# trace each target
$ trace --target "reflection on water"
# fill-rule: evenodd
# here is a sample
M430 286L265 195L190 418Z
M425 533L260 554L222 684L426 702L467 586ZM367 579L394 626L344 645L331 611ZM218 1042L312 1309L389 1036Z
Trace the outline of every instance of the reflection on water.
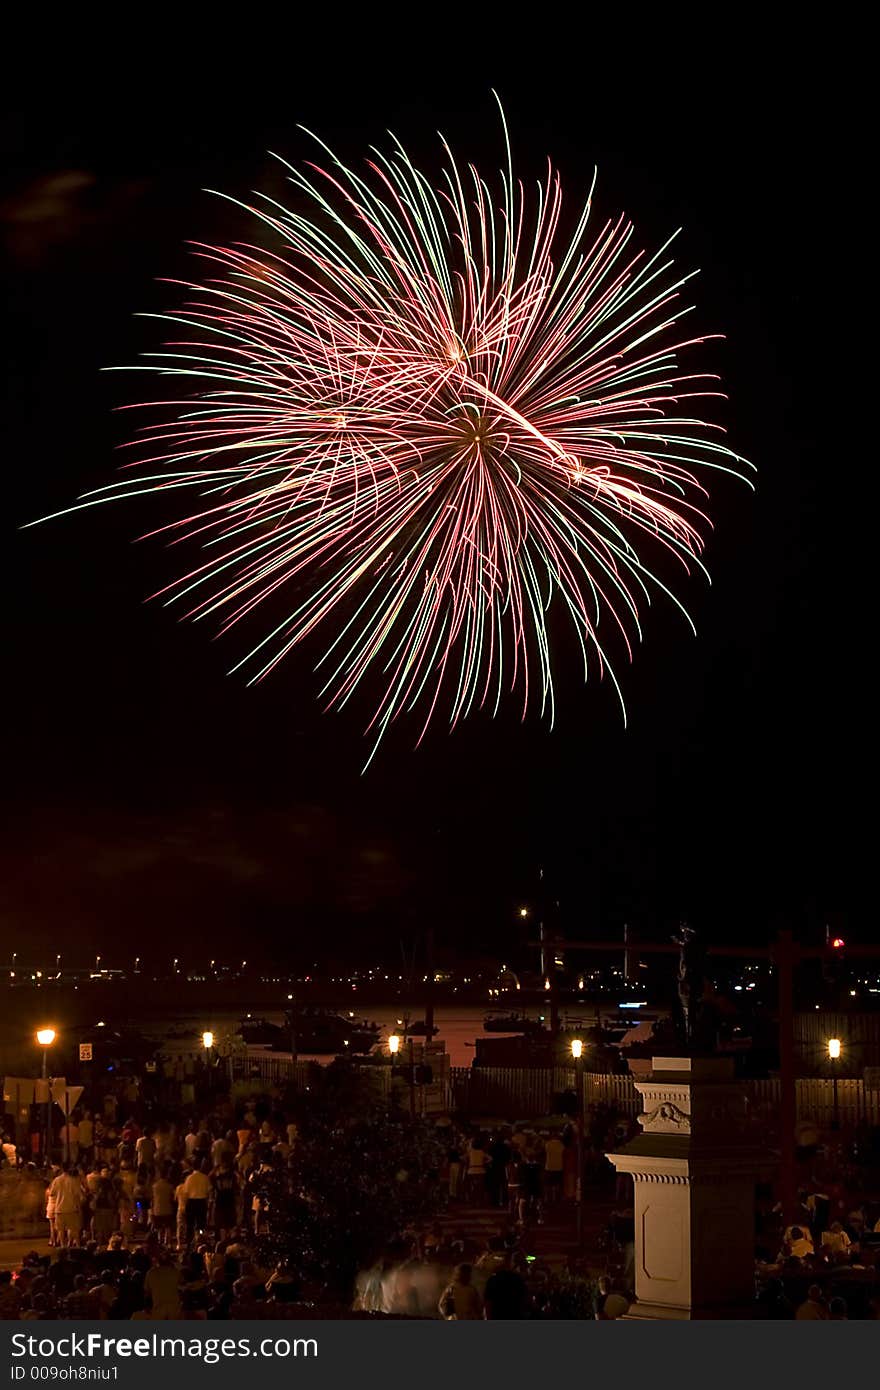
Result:
M438 1006L435 1010L436 1041L443 1041L453 1067L469 1067L474 1059L474 1044L477 1037L487 1037L483 1025L488 1010L477 1006ZM235 1033L242 1015L231 1011L219 1011L207 1016L175 1017L173 1028L190 1028L199 1036L208 1028L214 1032L219 1042L223 1036ZM588 1027L617 1016L618 1010L614 1007L586 1005L570 1007L561 1011L562 1022L567 1025ZM405 1015L399 1004L386 1006L367 1006L362 1015L381 1026L383 1043L392 1032L402 1032ZM253 1015L279 1025L284 1023L283 1009L254 1011ZM157 1032L172 1026L167 1018L162 1019L157 1016L143 1025L150 1031ZM527 1017L537 1019L545 1016L540 1006L518 1010ZM409 1016L413 1022L424 1017L422 1010L413 1010ZM512 1035L492 1032L492 1037L503 1037ZM632 1023L639 1022L636 1015Z

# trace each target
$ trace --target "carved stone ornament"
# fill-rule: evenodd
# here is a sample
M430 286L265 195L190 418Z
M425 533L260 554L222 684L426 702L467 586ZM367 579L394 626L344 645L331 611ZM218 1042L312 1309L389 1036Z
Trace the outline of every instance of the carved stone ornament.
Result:
M652 1130L656 1132L669 1132L690 1133L691 1127L691 1116L674 1103L669 1101L664 1101L657 1105L652 1111L639 1115L638 1122L644 1130Z

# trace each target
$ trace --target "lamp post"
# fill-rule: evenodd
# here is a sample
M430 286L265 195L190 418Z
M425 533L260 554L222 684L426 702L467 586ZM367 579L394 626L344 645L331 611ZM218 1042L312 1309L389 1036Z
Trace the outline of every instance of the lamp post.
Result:
M202 1041L205 1053L206 1078L207 1088L210 1091L211 1081L211 1052L214 1042L214 1033L210 1030L205 1030L202 1035Z
M408 1077L410 1100L410 1114L413 1119L416 1112L415 1097L413 1040L411 1035L408 1039ZM397 1034L391 1034L388 1039L389 1053L393 1061L400 1055L401 1037Z
M43 1027L36 1032L36 1040L42 1049L42 1064L41 1075L48 1088L48 1055L49 1049L56 1039L56 1031L50 1027ZM50 1161L51 1151L51 1107L52 1103L51 1092L47 1088L47 1093L45 1113L45 1143L44 1153L47 1167Z
M571 1051L576 1068L577 1107L576 1111L577 1125L577 1156L576 1201L576 1230L577 1248L580 1253L583 1247L583 1183L584 1161L584 1118L583 1095L583 1041L575 1037L571 1043Z
M410 1097L410 1116L413 1121L416 1117L416 1094L415 1075L414 1042L413 1035L408 1035L408 1061Z
M837 1038L830 1038L827 1044L827 1048L832 1070L832 1094L833 1114L831 1127L835 1131L839 1130L838 1073L838 1065L841 1055L841 1040Z

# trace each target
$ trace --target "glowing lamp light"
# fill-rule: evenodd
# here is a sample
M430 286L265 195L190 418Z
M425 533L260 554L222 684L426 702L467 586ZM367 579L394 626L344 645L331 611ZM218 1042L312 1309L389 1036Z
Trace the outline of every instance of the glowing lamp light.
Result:
M544 991L549 991L551 987L550 979L545 979L544 986Z
M571 1041L571 1052L572 1056L575 1060L579 1060L581 1058L583 1051L583 1043L581 1039L576 1038Z
M837 1038L830 1038L827 1043L828 1055L830 1059L835 1060L839 1059L841 1055L841 1040Z
M46 1047L51 1046L57 1036L55 1030L49 1026L38 1030L36 1035L37 1042L42 1046Z
M522 919L528 916L528 909L524 907L520 909L519 914Z
M400 1037L396 1034L389 1035L388 1044L390 1055L395 1055L398 1053L400 1045Z
M837 950L842 949L845 945L845 940L840 937L836 937L832 939L831 944L832 948Z
M202 1035L202 1039L203 1045L206 1050L210 1050L213 1046L214 1042L214 1035L212 1031L206 1030Z

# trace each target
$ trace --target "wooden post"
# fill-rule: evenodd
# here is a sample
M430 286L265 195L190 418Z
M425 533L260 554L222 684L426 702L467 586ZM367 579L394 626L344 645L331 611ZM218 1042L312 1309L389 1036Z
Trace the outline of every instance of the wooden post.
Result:
M576 1186L576 1237L578 1256L583 1253L584 1214L584 1164L585 1160L584 1069L584 1060L582 1055L576 1059L577 1109L577 1132L576 1136L578 1168Z
M433 927L427 927L425 934L426 973L427 977L426 984L425 1009L426 1041L430 1041L433 1037L434 1023L435 966L434 961L434 932Z
M780 1192L784 1221L793 1220L796 1195L795 1133L797 1117L794 1046L793 973L795 952L791 929L780 929L774 954L778 978L778 1024L779 1028L781 1157Z

